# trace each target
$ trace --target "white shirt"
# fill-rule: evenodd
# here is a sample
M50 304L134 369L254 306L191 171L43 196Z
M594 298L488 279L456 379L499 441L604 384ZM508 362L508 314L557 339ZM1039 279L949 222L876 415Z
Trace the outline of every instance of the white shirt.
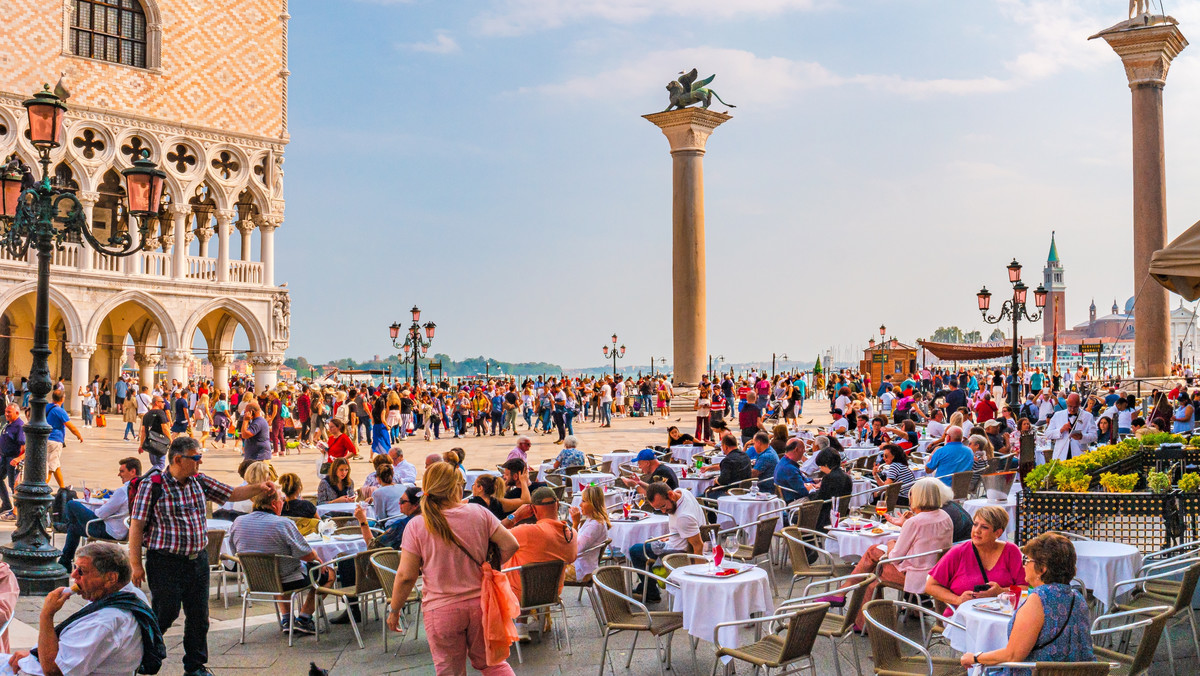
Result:
M929 420L926 428L927 434L930 438L941 438L944 434L947 426L943 423L935 420Z
M687 540L699 534L701 525L706 523L703 511L690 491L686 489L679 489L680 496L674 512L668 516L669 522L669 535L665 544L666 550L680 550L691 551Z
M104 520L105 528L112 537L122 541L128 533L128 528L124 520L129 514L128 503L128 481L118 489L114 493L111 498L97 508L94 512L96 517Z
M128 676L136 672L141 663L143 649L139 625L129 612L113 608L104 608L73 622L59 637L59 650L55 663L65 676ZM37 656L29 655L17 662L21 673L40 676L44 674ZM133 593L145 603L146 598L143 592L130 583L119 591ZM9 655L2 655L3 669L0 674L11 674L8 665Z
M1123 411L1118 410L1115 405L1111 406L1101 414L1101 417L1113 419L1115 416L1116 422L1116 428L1130 429L1132 424L1133 410L1128 408Z
M881 412L884 414L891 414L893 402L896 398L895 395L890 390L885 392L880 396L881 408Z
M610 403L612 400L611 387L606 382L601 389L601 403Z
M1054 441L1054 449L1053 458L1060 461L1082 454L1084 446L1097 440L1098 433L1097 426L1091 413L1081 408L1075 416L1071 416L1068 408L1055 413L1048 423L1046 437ZM1072 432L1061 432L1062 426L1074 423L1073 431L1082 433L1082 439L1077 441L1069 437Z
M400 483L415 485L417 474L415 466L406 460L402 460L394 465L395 476Z
M148 393L140 393L136 396L137 412L138 416L144 416L148 411L152 403L152 399Z
M833 422L831 426L831 430L838 433L845 433L848 429L848 423L847 419L843 417L838 419Z

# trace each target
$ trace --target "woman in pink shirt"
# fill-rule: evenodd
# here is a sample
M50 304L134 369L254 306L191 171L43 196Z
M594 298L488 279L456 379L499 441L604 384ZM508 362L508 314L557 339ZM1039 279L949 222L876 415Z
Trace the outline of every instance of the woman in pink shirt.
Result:
M890 559L949 548L953 539L953 525L951 519L941 508L943 501L942 482L935 478L927 477L913 483L909 498L912 515L903 522L899 538L871 548L864 554L854 569L853 573L871 573L885 556ZM880 578L890 584L902 584L906 592L924 593L926 576L939 560L936 554L885 564L880 572ZM865 624L865 617L860 609L854 626L860 630ZM873 597L877 582L867 586L865 598L869 599Z
M1007 511L1001 506L988 505L981 508L974 514L971 541L960 544L951 549L931 571L925 585L925 592L937 600L947 605L946 616L951 616L955 608L965 601L977 598L994 597L1016 585L1023 586L1027 584L1021 559L1021 551L1015 544L998 540L1004 533L1009 519Z
M481 601L482 564L487 558L488 542L494 542L500 550L500 561L508 560L518 549L517 541L484 506L462 503L460 473L448 463L438 462L427 467L422 482L421 513L411 518L404 531L399 569L396 577L387 624L392 631L398 630L400 612L419 575L423 580L422 602L427 636L436 672L440 676L465 676L468 656L473 667L487 676L516 676L506 661L489 667L487 662Z

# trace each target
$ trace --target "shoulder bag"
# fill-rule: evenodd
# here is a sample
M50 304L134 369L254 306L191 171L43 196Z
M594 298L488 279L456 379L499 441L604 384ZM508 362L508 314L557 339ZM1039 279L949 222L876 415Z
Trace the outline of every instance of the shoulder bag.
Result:
M512 589L507 575L498 571L501 567L498 546L489 539L487 553L483 562L477 561L452 533L451 540L470 560L481 568L482 579L481 594L482 619L487 666L495 666L505 662L508 658L511 644L519 639L515 626L514 621L520 614L520 604Z

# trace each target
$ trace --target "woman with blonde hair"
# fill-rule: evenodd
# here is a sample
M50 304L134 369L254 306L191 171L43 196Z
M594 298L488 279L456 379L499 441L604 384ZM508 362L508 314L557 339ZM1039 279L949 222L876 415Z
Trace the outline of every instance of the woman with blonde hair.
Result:
M205 446L213 421L209 401L209 397L206 392L199 397L192 415L192 425L194 433L200 433L199 443L202 450Z
M411 518L404 530L400 559L387 620L388 629L398 631L400 613L419 576L423 580L422 599L427 637L436 673L448 675L466 674L466 660L485 676L515 676L513 669L505 662L489 666L484 636L484 616L480 599L483 579L482 566L488 558L489 543L497 546L498 556L492 556L492 565L498 571L500 561L507 561L518 549L517 541L486 508L475 504L461 504L462 488L457 471L447 463L439 462L427 467L422 482L421 513Z
M599 558L604 552L598 548L585 554L584 552L608 540L608 530L612 523L606 507L603 489L598 486L590 486L582 493L580 505L569 509L572 525L578 533L577 545L579 554L574 562L566 566L565 577L566 581L587 580L599 566Z

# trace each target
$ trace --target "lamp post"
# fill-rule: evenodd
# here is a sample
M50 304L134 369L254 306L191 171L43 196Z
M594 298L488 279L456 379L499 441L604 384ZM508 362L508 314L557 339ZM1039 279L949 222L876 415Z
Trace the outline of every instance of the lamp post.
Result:
M616 363L617 359L625 357L626 348L624 344L617 347L618 337L615 333L611 336L612 348L607 345L603 345L603 352L605 357L609 359L611 351L611 358L613 362L613 373L614 381L617 377L617 370Z
M1008 403L1015 411L1019 403L1019 381L1018 377L1019 359L1018 323L1023 318L1031 322L1041 321L1042 313L1041 309L1045 307L1047 292L1041 283L1034 291L1035 304L1038 309L1032 315L1028 312L1026 299L1028 288L1020 279L1021 265L1014 259L1007 267L1013 291L1012 299L1004 302L997 316L988 315L991 294L984 286L977 294L978 306L985 322L989 324L997 324L1011 317L1013 336L1011 373L1008 391Z
M403 350L403 354L398 356L401 364L412 364L412 385L416 387L419 358L426 355L435 334L436 324L432 322L426 322L423 327L419 322L421 311L415 304L411 310L412 324L406 331L404 339L400 342L400 333L402 328L399 322L394 322L389 328L389 333L395 348ZM425 339L421 337L422 328L424 329Z
M651 365L651 378L654 378L655 371L655 367L656 359L652 357L650 361ZM667 363L666 357L661 357L657 359L657 363L664 367Z
M46 419L47 396L52 387L48 363L50 353L48 309L49 267L53 252L66 241L85 240L91 248L108 256L123 257L140 252L149 236L148 219L158 212L166 174L157 168L146 151L123 173L126 183L126 214L136 219L139 239L131 237L129 223L114 225L106 242L99 241L93 234L78 197L66 186L53 183L49 169L51 151L62 143L65 103L46 86L23 103L27 111L29 138L39 155L41 179L35 180L30 169L13 154L0 169L0 244L13 260L25 259L31 246L37 251L36 299L32 356L28 385L31 394L29 422L25 425L26 451L24 479L14 492L18 522L10 544L0 548L0 553L15 573L22 594L43 594L67 582L67 572L56 562L62 552L55 548L44 524L52 502L51 491L47 483L47 442L51 429Z
M714 357L710 354L708 357L708 368L710 381L714 381L715 377L712 366ZM723 355L719 355L715 358L718 360L718 363L723 363L725 360Z
M774 352L772 355L772 380L774 380L776 367L776 355ZM786 353L784 353L778 356L785 362L788 358Z

